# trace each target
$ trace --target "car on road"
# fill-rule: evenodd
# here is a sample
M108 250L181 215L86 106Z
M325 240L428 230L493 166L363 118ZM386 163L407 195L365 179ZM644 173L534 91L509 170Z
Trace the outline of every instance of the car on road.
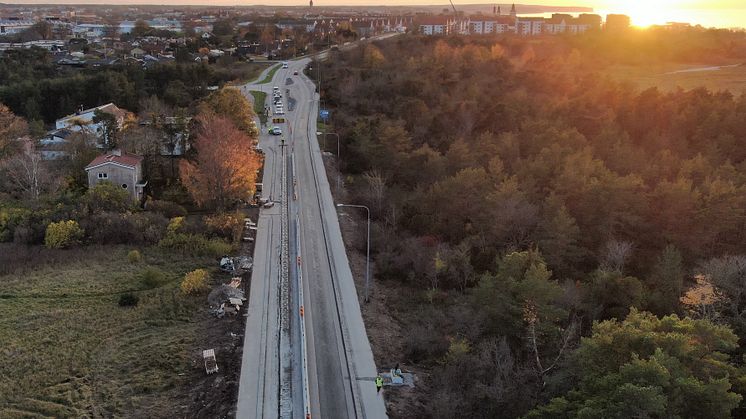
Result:
M297 70L293 72L293 75L298 75L299 74Z
M282 131L280 127L276 127L275 125L275 127L271 127L268 131L269 134L274 135L282 135Z
M282 64L282 68L285 69L287 69L289 65L288 62L283 62Z

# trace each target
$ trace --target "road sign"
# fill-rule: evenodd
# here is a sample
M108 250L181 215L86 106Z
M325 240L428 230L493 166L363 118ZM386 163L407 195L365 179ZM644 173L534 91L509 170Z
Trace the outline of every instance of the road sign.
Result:
M320 117L325 120L328 119L329 119L330 112L327 110L320 110Z

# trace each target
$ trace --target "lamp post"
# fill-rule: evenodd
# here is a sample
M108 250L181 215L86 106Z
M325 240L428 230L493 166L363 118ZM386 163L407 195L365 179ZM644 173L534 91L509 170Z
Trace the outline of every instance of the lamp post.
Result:
M370 220L371 222L370 213L370 209L366 206L362 205L344 204L338 203L336 207L341 207L362 208L367 211L367 240L366 263L366 273L364 295L364 302L368 303L369 299L369 283L370 277L369 273L370 257Z
M338 133L332 132L323 132L316 131L317 136L323 135L324 141L324 150L326 147L326 135L335 135L337 140L337 165L338 171L337 175L336 184L337 193L339 194L340 179L341 175L340 176L341 171L340 164L340 138Z

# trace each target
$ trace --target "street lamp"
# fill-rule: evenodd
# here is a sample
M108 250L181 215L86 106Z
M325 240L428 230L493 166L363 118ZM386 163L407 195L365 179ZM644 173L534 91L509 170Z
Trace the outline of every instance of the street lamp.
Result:
M338 169L336 186L337 192L339 195L340 177L341 168L340 165L340 138L338 133L332 132L321 132L317 131L316 136L323 135L324 141L324 150L326 147L326 135L335 135L337 140L337 167Z
M366 206L362 205L344 204L338 203L336 207L341 207L362 208L367 211L367 241L366 264L366 273L364 295L364 302L368 303L369 299L369 283L370 275L369 277L370 254L370 220L371 222L370 213L370 209Z

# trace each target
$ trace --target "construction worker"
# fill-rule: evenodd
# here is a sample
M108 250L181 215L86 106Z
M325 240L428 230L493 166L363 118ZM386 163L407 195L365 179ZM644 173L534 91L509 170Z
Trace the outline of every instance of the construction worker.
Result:
M379 393L383 385L383 380L381 376L379 374L375 379L375 384L377 389L377 393Z

